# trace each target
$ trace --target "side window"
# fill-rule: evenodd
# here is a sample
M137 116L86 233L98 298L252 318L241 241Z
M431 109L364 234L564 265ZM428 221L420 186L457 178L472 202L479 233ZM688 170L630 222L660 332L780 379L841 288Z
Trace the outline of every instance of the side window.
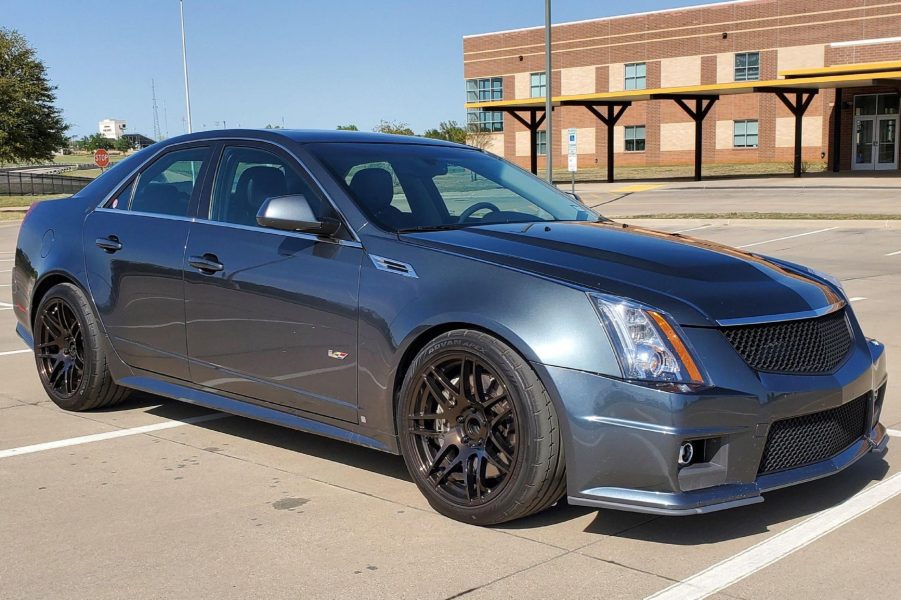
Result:
M323 206L319 195L315 193L295 168L286 160L271 152L251 147L227 147L223 152L215 182L209 213L210 220L241 225L257 226L256 216L264 201L270 197L289 195L303 195L308 201L313 211L318 217L322 216Z
M202 166L208 154L208 148L201 147L175 151L165 154L144 170L133 185L129 207L130 211L178 216L187 216L188 208L194 188L198 181ZM123 208L123 198L128 194L127 189L116 200L119 208Z

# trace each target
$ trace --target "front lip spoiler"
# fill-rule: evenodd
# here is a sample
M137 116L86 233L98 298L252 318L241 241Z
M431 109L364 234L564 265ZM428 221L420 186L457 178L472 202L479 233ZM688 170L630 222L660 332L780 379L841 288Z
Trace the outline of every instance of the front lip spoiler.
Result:
M682 516L702 514L763 502L763 493L790 486L808 482L835 474L852 465L870 452L880 454L886 451L889 439L884 426L878 423L867 434L845 450L829 459L794 469L759 476L755 482L747 484L729 484L681 493L648 491L623 488L594 488L567 497L569 504L601 508L606 508L657 515Z

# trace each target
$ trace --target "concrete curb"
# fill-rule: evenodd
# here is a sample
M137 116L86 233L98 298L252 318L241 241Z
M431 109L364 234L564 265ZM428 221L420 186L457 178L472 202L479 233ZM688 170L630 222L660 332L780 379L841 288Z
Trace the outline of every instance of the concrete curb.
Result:
M823 227L856 228L895 230L901 229L901 220L847 219L838 220L822 219L711 219L695 218L673 219L659 219L653 218L631 219L627 217L612 217L614 221L652 229L673 226L690 227L706 225L717 226L728 226L732 225L774 227L814 228Z

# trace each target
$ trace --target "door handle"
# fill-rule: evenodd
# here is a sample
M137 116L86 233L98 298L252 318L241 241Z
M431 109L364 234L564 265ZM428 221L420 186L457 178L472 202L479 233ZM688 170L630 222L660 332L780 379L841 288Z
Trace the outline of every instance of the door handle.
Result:
M188 263L195 268L202 272L210 274L224 270L224 266L214 254L207 253L201 256L192 256L188 259Z
M110 254L122 249L123 246L116 235L111 235L105 238L98 238L95 240L95 244L106 252Z

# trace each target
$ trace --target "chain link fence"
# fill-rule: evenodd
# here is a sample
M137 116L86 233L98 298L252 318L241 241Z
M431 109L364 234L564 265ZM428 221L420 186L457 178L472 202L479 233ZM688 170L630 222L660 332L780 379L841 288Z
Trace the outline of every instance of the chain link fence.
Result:
M0 170L0 196L36 195L67 194L73 194L79 191L94 179L87 177L80 177L49 174L40 174L6 170Z

